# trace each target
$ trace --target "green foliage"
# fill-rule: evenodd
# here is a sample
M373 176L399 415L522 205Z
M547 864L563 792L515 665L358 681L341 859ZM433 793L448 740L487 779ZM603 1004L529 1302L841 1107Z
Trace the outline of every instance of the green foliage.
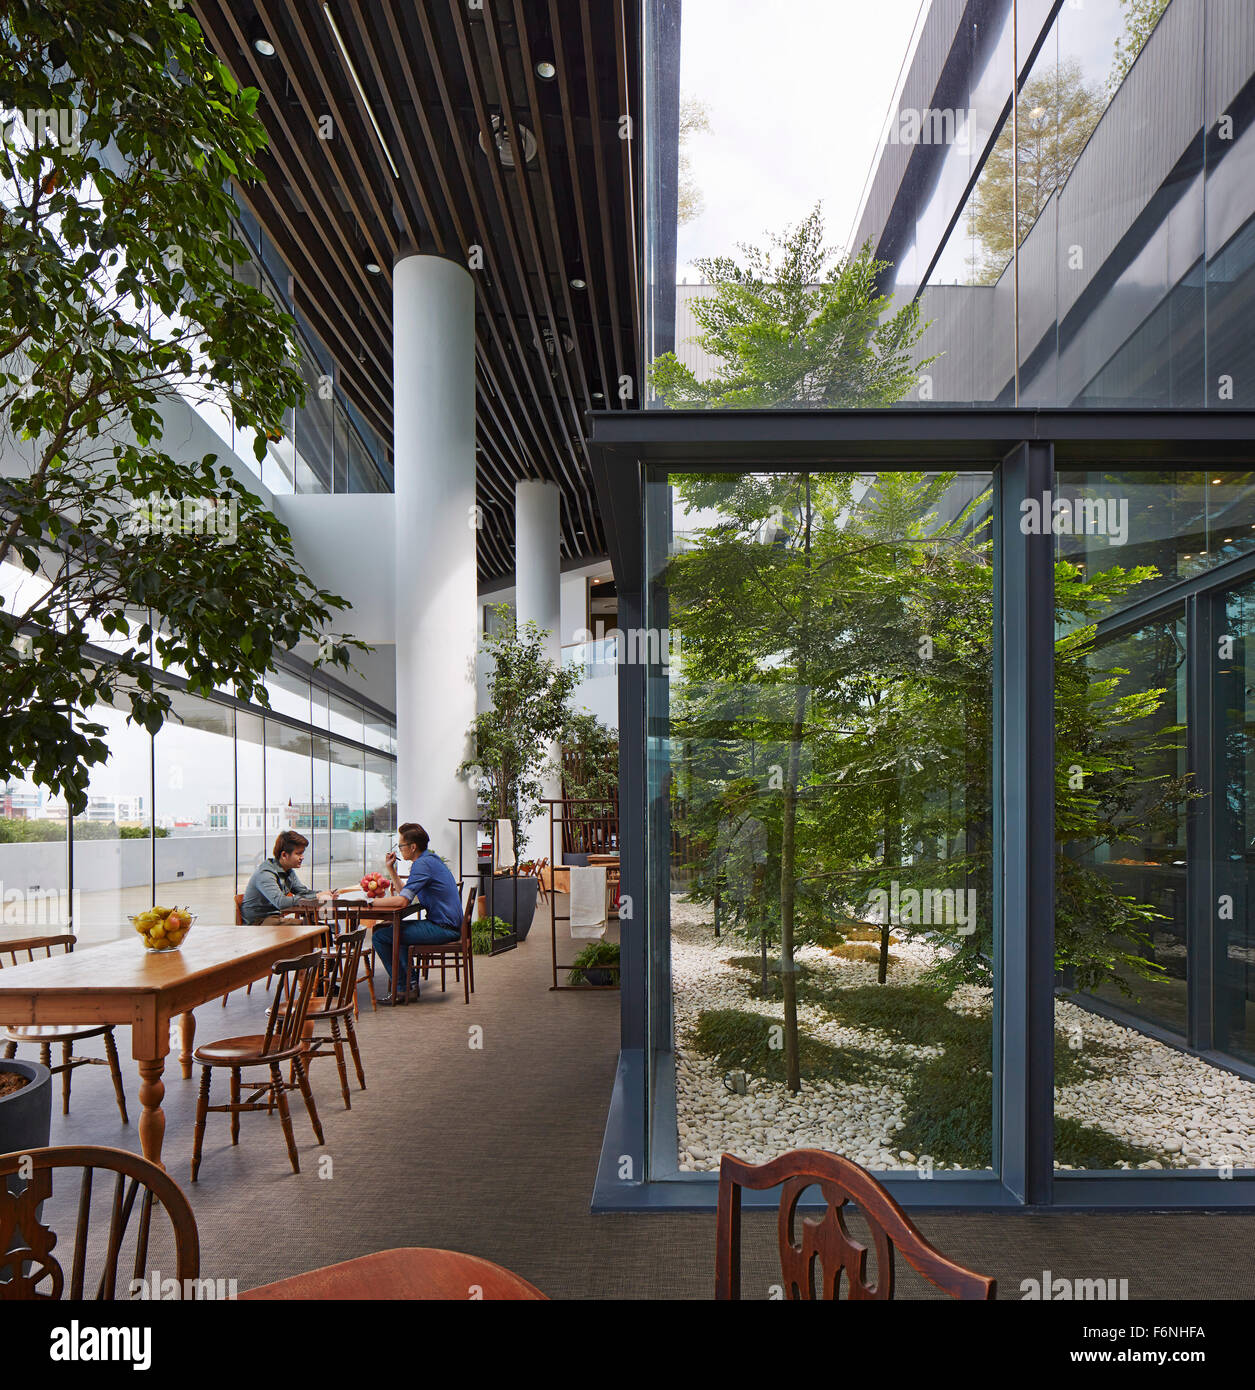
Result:
M26 843L64 841L67 834L65 822L46 820L28 820L20 818L0 818L0 843L22 842ZM122 825L112 822L102 822L76 818L74 822L74 837L77 841L119 839L148 839L150 831L148 826ZM152 827L152 833L155 838L169 837L168 827Z
M490 710L477 714L472 731L476 754L461 765L460 772L475 779L481 812L487 819L510 818L518 845L519 828L539 814L549 747L571 723L570 701L580 677L575 668L560 666L545 655L543 643L546 633L530 620L519 630L508 604L493 607L500 621L499 629L482 640L481 650L493 659L487 681Z
M564 757L562 779L564 794L567 798L592 802L604 798L608 807L617 803L618 781L618 735L588 710L569 713L561 738L561 744ZM581 808L582 814L595 813L598 809L594 804Z
M769 239L772 251L742 244L743 264L725 255L695 261L716 292L690 301L700 330L695 342L720 364L714 375L702 381L671 351L662 355L650 366L649 378L652 388L668 407L750 408L801 405L839 407L887 406L895 404L917 385L919 371L934 359L914 361L911 353L922 332L917 300L891 313L891 297L880 294L877 280L888 264L874 260L869 243L856 254L839 256L824 244L823 213L819 204L799 225Z
M21 461L0 492L0 558L33 576L0 619L19 640L0 642L0 778L24 773L65 797L73 813L85 809L90 768L108 759L104 726L90 716L94 706L115 704L152 733L170 712L171 696L153 680L148 662L182 665L193 693L223 687L265 705L264 675L276 654L319 635L346 601L313 585L296 564L289 531L213 453L194 460L162 450L164 414L173 391L220 406L261 456L304 390L293 358L292 323L261 290L233 278L233 264L248 254L232 234L229 180L256 181L266 137L254 89L242 89L212 54L187 8L139 0L81 0L69 8L13 0L0 19L0 93L7 108L60 114L58 138L18 133L0 147L0 172L11 190L0 225L0 421L11 456ZM155 500L193 508L213 499L236 510L234 533L146 532L132 523ZM85 655L94 622L110 641L117 662L92 665ZM318 658L347 668L357 641L327 638Z
M1054 1123L1055 1145L1055 1161L1089 1171L1115 1168L1120 1161L1133 1165L1157 1159L1163 1166L1170 1166L1170 1157L1162 1151L1131 1144L1099 1128L1086 1125L1076 1119L1056 1115Z
M491 953L494 937L500 939L513 933L513 928L500 917L489 916L481 918L473 918L471 925L472 954L486 955Z
M588 943L577 955L567 977L567 984L578 985L586 983L585 971L594 969L607 970L612 973L612 982L617 983L620 963L620 943L601 940Z
M1071 58L1060 63L1051 61L1022 87L1018 103L1018 160L1013 153L1013 125L1008 118L977 180L968 211L968 231L981 248L972 261L972 284L994 284L999 278L1012 256L1013 191L1018 191L1019 244L1023 244L1053 193L1065 183L1107 105L1101 87L1089 81L1081 64Z
M1113 94L1123 82L1129 71L1167 7L1169 0L1120 0L1125 22L1124 32L1115 40L1112 70L1108 79L1108 91Z
M960 935L957 923L896 926L899 933L927 935L938 950L938 984L990 983L992 923L993 552L984 500L970 490L966 507L952 474L894 473L859 479L850 475L695 475L673 480L684 506L716 517L670 560L666 574L672 623L684 636L680 679L672 684L672 820L686 845L691 900L720 903L721 922L747 939L778 942L786 883L785 831L794 818L793 929L799 943L827 944L827 932L869 916L873 893L899 888L976 893L976 931ZM1056 961L1080 989L1156 976L1147 929L1158 913L1115 888L1091 862L1119 842L1168 832L1193 792L1171 768L1185 731L1161 716L1167 686L1125 690L1129 669L1114 648L1097 649L1094 615L1155 575L1148 566L1086 573L1064 560L1056 564Z
M692 1043L699 1051L716 1058L721 1067L742 1069L753 1075L777 1081L785 1080L784 1055L780 1046L772 1047L772 1029L780 1027L774 1020L761 1014L731 1009L716 1009L702 1011L693 1032ZM883 1060L875 1054L859 1048L837 1048L803 1034L800 1038L800 1066L802 1078L832 1081L859 1081L868 1078Z
M63 841L67 838L67 828L65 823L48 820L30 820L18 817L0 817L0 843L25 842L23 843Z

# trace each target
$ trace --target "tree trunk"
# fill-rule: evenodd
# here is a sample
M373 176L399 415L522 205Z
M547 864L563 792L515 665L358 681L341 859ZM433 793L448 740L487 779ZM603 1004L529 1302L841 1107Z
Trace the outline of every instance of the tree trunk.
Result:
M884 839L885 843L885 864L887 868L898 868L901 862L901 839L902 831L899 787L895 773L894 780L887 794L885 809ZM886 908L886 918L881 930L880 951L878 966L878 984L886 984L887 976L891 922Z
M800 748L806 704L806 687L799 682L795 698L787 774L785 778L781 851L781 973L784 1010L784 1054L786 1085L791 1092L800 1092L800 1061L797 1013L796 970L794 959L794 931L797 785L800 765Z
M800 770L801 747L807 706L807 653L809 640L811 523L810 479L805 477L804 555L807 572L802 589L801 632L794 663L796 683L787 772L785 777L781 845L781 973L784 1014L784 1055L786 1086L794 1093L800 1092L800 1055L797 1010L797 985L794 952L797 792Z

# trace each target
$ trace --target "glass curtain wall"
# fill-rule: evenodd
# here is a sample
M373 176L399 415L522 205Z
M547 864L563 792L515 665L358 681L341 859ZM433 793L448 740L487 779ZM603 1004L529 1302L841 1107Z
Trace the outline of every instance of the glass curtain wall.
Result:
M1247 0L1084 0L1000 0L978 7L899 0L864 8L806 0L790 9L791 23L764 32L755 0L651 0L646 10L645 133L646 404L670 408L1026 405L1221 409L1255 402L1248 321L1255 273L1255 9ZM739 63L753 68L752 98L724 76ZM868 112L887 114L878 135Z
M1250 933L1246 864L1252 837L1247 825L1250 579L1251 551L1251 474L1184 472L1132 474L1097 470L1057 474L1055 490L1056 966L1055 1162L1059 1170L1235 1170L1255 1167L1247 1116L1255 1112L1255 1078L1248 1034Z
M390 720L370 714L375 739L389 747L373 752L360 745L365 716L361 708L336 696L340 722L358 738L358 744L175 689L171 714L154 739L113 707L96 708L87 722L99 723L111 757L91 773L86 809L70 819L64 799L24 781L12 780L3 788L0 810L0 911L6 924L71 925L84 942L109 940L129 929L125 918L154 904L187 906L204 922L230 923L234 915L233 901L283 828L298 829L311 840L301 877L314 888L354 884L366 867L381 868L395 831L395 729ZM275 703L290 702L308 714L309 683L285 672L269 686ZM325 709L328 692L314 687Z
M655 1058L653 1177L714 1170L725 1150L757 1162L797 1146L835 1150L873 1169L946 1174L993 1168L993 969L991 752L994 562L989 473L814 473L659 475L650 482L651 508L667 510L649 526L650 626L670 631L670 657L650 672L647 708Z

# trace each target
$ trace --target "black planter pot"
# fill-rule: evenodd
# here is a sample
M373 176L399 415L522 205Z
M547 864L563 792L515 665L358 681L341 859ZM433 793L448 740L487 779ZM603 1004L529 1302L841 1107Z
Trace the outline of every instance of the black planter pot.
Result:
M29 1151L49 1145L52 1091L50 1071L40 1064L14 1059L0 1061L0 1073L15 1072L28 1078L28 1083L16 1092L0 1097L0 1154Z
M519 942L526 939L531 927L536 908L539 885L538 881L532 874L515 876L511 875L494 876L488 886L488 911L510 924Z
M588 984L595 986L608 986L617 983L616 977L617 972L611 969L603 968L586 968L582 971Z

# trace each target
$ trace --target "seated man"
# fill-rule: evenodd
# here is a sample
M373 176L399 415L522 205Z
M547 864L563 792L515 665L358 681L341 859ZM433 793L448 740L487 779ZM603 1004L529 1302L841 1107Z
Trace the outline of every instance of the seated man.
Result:
M404 886L396 872L396 853L390 850L386 856L386 867L396 891L393 895L374 899L372 907L405 907L417 899L428 915L426 920L406 920L401 924L400 991L408 991L408 977L405 965L405 948L410 944L440 944L455 941L460 937L463 910L456 882L442 859L429 849L429 835L419 823L407 822L398 828L398 840L402 857L412 865ZM390 976L393 926L389 923L373 928L373 944ZM392 996L378 1001L381 1005L392 1003Z
M245 922L250 925L279 923L282 913L299 905L325 901L336 894L325 891L315 893L301 882L294 871L301 866L308 839L293 830L286 830L279 834L274 844L272 857L262 862L254 872L245 890L241 912Z

